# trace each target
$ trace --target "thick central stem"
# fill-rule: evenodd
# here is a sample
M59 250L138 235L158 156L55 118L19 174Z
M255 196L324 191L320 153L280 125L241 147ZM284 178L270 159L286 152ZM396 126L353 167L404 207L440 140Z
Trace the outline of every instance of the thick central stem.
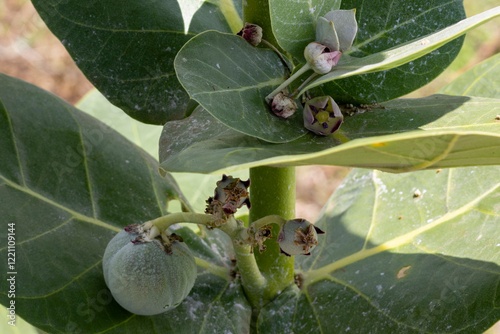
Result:
M250 223L266 216L273 215L278 215L288 220L295 218L295 167L280 168L274 167L257 167L250 169L251 188L250 193L250 198L252 205L250 212ZM259 267L262 274L266 279L267 283L263 293L263 299L268 301L275 297L278 293L293 283L294 275L294 261L293 257L288 257L280 253L278 244L276 240L279 230L279 226L274 223L272 233L274 239L269 239L264 243L267 247L266 251L261 255L256 248L254 253Z

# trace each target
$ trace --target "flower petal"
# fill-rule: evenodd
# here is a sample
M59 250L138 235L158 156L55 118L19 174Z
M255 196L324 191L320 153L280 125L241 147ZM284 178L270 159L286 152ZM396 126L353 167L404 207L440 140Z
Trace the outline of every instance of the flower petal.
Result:
M323 17L319 17L317 21L316 32L316 41L327 46L331 51L340 51L340 44L339 39L336 32L335 27L333 22Z
M324 15L324 19L333 22L335 31L339 41L340 45L339 51L344 52L348 50L352 45L354 40L357 33L358 27L357 22L355 17L356 9L350 10L337 10L331 11ZM318 34L318 29L320 20L318 18L318 23L317 27L316 34ZM323 27L324 23L320 26Z

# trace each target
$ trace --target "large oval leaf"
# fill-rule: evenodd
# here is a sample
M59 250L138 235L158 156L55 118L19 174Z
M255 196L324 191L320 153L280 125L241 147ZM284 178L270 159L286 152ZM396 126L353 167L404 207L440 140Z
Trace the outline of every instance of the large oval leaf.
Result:
M500 98L500 53L494 56L493 56L472 68L441 89L440 93L454 95L460 95L477 96L495 98Z
M203 240L188 230L178 232L185 235L190 247L198 257L197 262L207 271L201 271L194 288L186 301L172 312L154 317L143 317L130 314L115 303L105 285L102 273L102 256L108 242L123 226L152 219L166 213L168 200L178 198L184 200L171 176L163 178L158 175L158 164L153 158L108 127L50 94L18 80L0 74L0 199L0 226L8 232L9 224L15 224L16 260L14 268L8 268L5 260L2 265L2 291L8 291L7 283L12 271L16 272L16 313L35 326L49 332L91 333L104 331L126 333L135 333L154 328L162 332L183 333L210 331L225 331L243 332L248 329L251 312L240 285L229 282L230 253L220 251L229 242L217 235ZM0 235L0 255L7 259L7 233ZM0 300L3 305L9 305L10 297L2 293ZM208 324L204 323L207 317L213 320Z
M381 1L343 0L341 9L356 9L356 16L359 28L357 36L349 55L359 57L366 57L398 46L404 43L440 30L466 17L461 0L414 1L402 0L391 1L387 0ZM410 63L393 69L375 73L358 75L348 78L329 82L323 85L317 94L331 95L335 100L350 103L370 103L390 100L408 93L421 87L429 82L445 70L457 55L464 39L460 38L442 47L430 54L417 59Z
M265 100L265 96L284 81L284 67L282 61L273 50L256 48L238 36L220 33L215 31L208 31L193 38L181 49L175 60L175 67L179 80L191 97L195 100L223 124L242 133L271 142L287 142L303 136L306 132L304 128L300 110L286 120L279 118L273 114Z
M189 32L185 34L185 27L181 10L177 0L147 2L107 0L101 1L57 1L33 0L34 5L44 21L51 30L62 42L78 66L92 83L113 103L133 117L145 123L162 124L169 120L183 118L189 98L178 82L173 67L173 59L183 44L197 33L209 29L216 29L227 32L231 31L217 5L205 1L191 19Z
M258 333L338 333L342 332L369 333L481 333L495 323L500 317L498 288L500 284L499 229L500 220L498 199L500 198L499 167L476 167L412 173L397 175L367 170L355 170L349 174L329 201L317 225L326 232L310 257L297 257L302 290L290 289L264 308L258 319Z
M205 113L198 111L185 120L165 124L160 143L160 161L162 168L168 171L185 171L205 173L215 172L222 169L228 171L264 165L287 166L318 164L365 167L397 172L431 168L500 164L500 123L496 118L500 111L500 99L458 97L442 95L436 95L427 98L397 100L373 107L369 111L346 118L341 130L334 136L320 137L310 134L289 143L275 144L264 142L229 129ZM197 134L186 137L186 133Z

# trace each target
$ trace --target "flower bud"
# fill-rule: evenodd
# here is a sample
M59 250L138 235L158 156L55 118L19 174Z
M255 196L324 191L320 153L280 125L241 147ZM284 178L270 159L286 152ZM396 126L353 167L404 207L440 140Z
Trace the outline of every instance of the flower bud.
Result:
M327 135L331 134L339 129L343 121L343 116L338 106L330 96L323 96L314 98L306 102L303 112L304 124L305 128L319 135Z
M324 74L329 73L332 69L339 61L342 54L340 51L332 51L326 46L320 43L316 42L310 42L304 51L304 56L306 60L311 66L314 71L319 74Z
M310 251L317 245L318 245L317 234L324 234L324 232L306 220L302 219L294 219L286 222L282 227L278 235L277 241L279 244L281 253L288 256L295 255L310 255Z
M274 114L278 116L286 119L293 115L296 111L298 107L294 100L286 95L282 91L281 93L276 94L273 99L271 103L271 108Z
M256 24L246 23L244 27L237 34L237 35L242 37L247 41L254 46L257 46L262 40L262 28Z

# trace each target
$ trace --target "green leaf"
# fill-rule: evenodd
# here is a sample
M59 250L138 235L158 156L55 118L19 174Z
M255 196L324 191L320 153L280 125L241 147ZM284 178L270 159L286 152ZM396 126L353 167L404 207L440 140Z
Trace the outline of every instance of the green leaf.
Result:
M500 76L497 74L500 73L500 53L489 58L461 75L446 86L442 88L440 92L444 94L457 95L477 96L495 98L500 98Z
M338 66L331 72L315 80L304 88L301 93L307 90L325 83L335 80L365 73L379 72L397 67L403 64L408 63L411 69L408 71L416 76L416 68L420 66L412 61L434 51L434 55L438 55L442 52L436 49L448 42L462 35L468 31L500 15L500 7L497 7L463 20L436 33L427 35L392 49L372 54L362 58L350 58L345 62ZM385 90L391 90L392 88L387 86L387 78L384 71L378 79L372 82ZM405 87L408 83L411 85L404 76L399 76L397 79L399 87ZM381 101L377 99L367 99L366 97L360 100L371 102ZM429 70L430 64L426 63L425 69ZM341 82L337 82L338 87L343 87ZM350 102L360 102L359 98ZM345 101L345 97L338 98Z
M500 234L500 219L498 201L500 196L499 167L475 167L434 171L427 171L397 175L367 170L355 170L349 174L327 204L317 225L327 233L319 238L320 245L314 249L310 257L296 257L299 270L302 274L302 290L291 288L262 310L257 323L258 333L292 332L297 333L425 333L481 333L495 323L500 316L498 287L500 283L500 260L498 253Z
M142 123L127 116L118 108L109 103L97 90L93 90L77 103L77 107L81 110L93 116L118 132L135 144L143 149L152 156L156 158L158 156L159 144L159 139L162 132L162 127L154 125L150 125ZM190 206L189 206L194 212L203 213L206 207L206 201L209 197L214 195L214 190L216 186L216 182L221 179L221 175L213 175L186 173L173 173L172 175ZM244 180L248 179L248 171L241 171L236 173L232 173L233 177L238 177ZM169 207L169 211L174 212L181 211L182 207L174 202ZM246 205L237 211L243 213L247 211Z
M173 59L183 44L196 34L207 29L215 29L227 32L231 31L216 3L204 2L192 18L189 31L186 35L182 14L177 0L155 1L108 0L100 1L78 1L34 0L33 3L43 20L51 30L62 42L75 62L93 84L114 104L134 118L146 123L159 124L163 125L166 121L183 118L189 98L178 82L173 67Z
M340 9L341 0L328 1L324 0L317 0L307 1L301 0L297 1L281 0L269 0L269 6L273 32L280 46L294 57L305 63L304 54L304 48L311 42L315 40L315 32L316 22L319 16L322 16L332 10L336 10Z
M309 134L290 143L276 144L264 142L229 129L204 112L198 110L187 119L166 124L160 142L160 166L167 171L185 171L203 173L216 173L221 170L228 172L245 168L267 165L276 166L294 166L316 164L373 168L394 172L404 172L413 170L463 166L500 164L500 123L496 119L500 109L500 100L484 98L457 97L444 95L436 95L420 99L401 99L370 107L363 113L346 118L340 130L332 136L322 137Z
M187 300L172 312L154 317L142 317L130 314L115 303L104 283L102 272L102 255L107 244L117 231L128 224L144 222L166 213L168 201L174 199L184 200L171 176L160 177L155 159L100 122L41 89L5 75L0 75L0 202L1 227L5 232L0 235L0 255L7 259L7 231L10 223L15 224L16 254L15 269L10 269L3 261L0 301L4 306L9 304L7 283L8 272L16 270L16 313L35 326L49 332L108 332L133 333L155 329L162 332L183 333L201 332L203 328L208 330L242 332L249 326L250 309L239 284L233 284L221 273L230 271L231 261L220 252L224 240L212 235L203 242L192 232L189 236L190 247L199 258L197 262L204 268ZM214 320L206 324L207 317Z
M175 60L175 67L179 80L191 97L198 102L217 119L227 126L242 133L268 141L277 143L290 141L303 136L306 132L303 125L300 109L293 116L285 120L279 118L274 115L265 101L265 96L284 81L284 67L280 58L272 50L255 48L238 36L220 33L215 31L208 31L194 37L181 49Z
M327 83L313 91L314 96L331 95L336 101L348 103L370 103L387 101L403 95L422 87L443 72L453 60L459 52L463 39L454 40L429 54L404 65L402 61L394 64L393 69L379 68L377 73L369 73L356 66L371 66L383 61L386 53L391 54L390 50L398 47L404 43L440 30L449 26L464 18L465 14L461 0L411 1L406 0L382 1L343 0L341 9L355 9L359 28L357 36L352 49L348 52L350 56L369 58L362 61L369 64L354 63L343 69L339 65L338 70L347 72L354 71L353 76L346 79L330 81L334 79L323 77L311 85ZM362 60L351 59L356 62ZM345 57L341 61L346 61Z
M133 143L146 151L150 156L157 158L159 149L158 140L161 134L162 127L157 125L145 124L133 119L125 114L121 109L111 104L98 90L94 89L78 102L76 107L97 119L118 132Z

